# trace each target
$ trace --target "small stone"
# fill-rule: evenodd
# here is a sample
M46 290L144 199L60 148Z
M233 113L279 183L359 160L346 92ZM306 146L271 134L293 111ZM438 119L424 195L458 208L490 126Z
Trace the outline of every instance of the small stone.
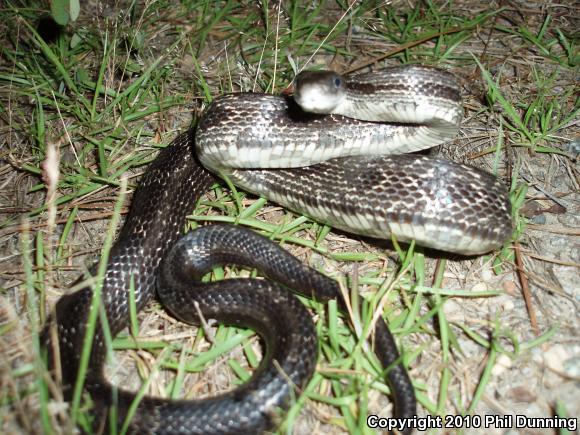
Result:
M502 354L497 357L496 363L492 369L492 375L494 376L498 376L504 372L507 369L511 368L513 364L512 365L512 361L506 354Z
M544 365L550 368L555 371L560 372L565 372L564 363L568 359L572 356L562 344L558 344L553 346L549 349L543 354L543 359Z
M488 285L484 282L479 282L475 285L470 289L475 292L480 292L487 291L488 289Z
M512 299L510 298L506 298L502 301L502 305L501 305L504 311L510 311L514 309L515 307L515 305Z
M502 287L506 293L507 293L512 296L516 295L517 293L517 286L514 281L510 280L509 280L502 282Z
M563 366L564 366L565 373L572 378L580 378L580 357L573 357L564 362Z
M530 352L532 356L532 361L533 361L538 364L543 364L543 360L544 356L543 351L540 347L536 347L530 350Z
M452 320L458 321L462 318L464 321L463 309L459 303L451 299L446 301L443 307L444 312L445 316L449 319L454 319Z
M481 277L484 282L488 282L492 280L493 276L493 273L491 269L486 267L481 272Z
M525 386L518 386L511 389L507 392L507 396L520 403L533 403L537 399L537 395L535 394Z

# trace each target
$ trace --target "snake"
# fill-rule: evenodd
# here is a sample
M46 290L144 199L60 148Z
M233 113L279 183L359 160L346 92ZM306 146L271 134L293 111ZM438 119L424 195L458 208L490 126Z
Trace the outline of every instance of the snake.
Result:
M182 236L187 215L212 185L223 177L242 188L334 228L367 237L417 243L426 247L463 255L478 255L501 247L511 235L510 204L506 187L498 178L482 170L427 155L407 154L451 140L457 133L462 117L460 85L451 73L431 67L414 65L395 67L347 77L331 71L306 71L296 76L294 96L251 93L228 94L215 98L195 127L183 133L161 151L144 173L134 194L130 210L110 252L100 291L100 307L107 321L108 332L97 322L86 372L81 381L92 402L92 430L109 430L112 424L131 433L174 434L256 434L275 428L286 410L304 390L315 369L318 351L316 330L310 313L288 289L323 302L336 299L340 308L346 310L337 281L305 265L268 238L240 226L217 224L204 226ZM256 330L265 345L265 356L249 381L228 393L197 400L175 400L139 395L110 384L104 374L107 334L113 337L129 324L132 297L138 312L157 294L165 307L180 320L199 325L202 317ZM65 400L71 400L77 381L89 315L96 294L94 285L61 296L43 333L50 373L62 384ZM417 414L414 390L387 324L380 318L373 328L372 347L384 369L383 374L391 386L396 418L411 418ZM217 282L202 282L201 278L217 265L236 264L260 270L268 279L230 279Z

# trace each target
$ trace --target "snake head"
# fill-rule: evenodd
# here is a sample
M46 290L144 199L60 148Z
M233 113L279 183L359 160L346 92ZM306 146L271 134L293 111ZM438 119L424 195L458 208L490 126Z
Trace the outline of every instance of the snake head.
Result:
M323 114L328 114L334 112L346 98L346 81L341 75L333 71L327 70L322 71L303 71L296 76L294 86L294 98L304 111L309 112Z

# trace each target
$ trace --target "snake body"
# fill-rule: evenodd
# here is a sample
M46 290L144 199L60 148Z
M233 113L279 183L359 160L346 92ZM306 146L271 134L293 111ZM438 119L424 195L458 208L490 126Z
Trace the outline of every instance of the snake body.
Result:
M331 225L365 235L386 237L391 234L400 240L416 239L427 246L469 254L487 251L501 245L510 232L509 204L505 190L494 177L471 168L423 156L368 156L382 153L381 145L390 138L396 153L403 152L406 139L416 134L422 147L440 142L456 131L460 118L457 86L448 74L424 67L397 68L383 76L383 88L391 86L382 99L394 95L394 113L401 113L411 125L375 124L374 110L368 110L358 95L369 90L372 77L363 76L349 88L349 98L370 121L356 121L347 117L302 114L287 98L245 94L219 97L205 113L196 130L178 136L150 165L135 193L131 210L111 252L102 288L102 304L113 336L126 326L129 318L129 287L134 287L137 310L141 310L154 294L156 273L163 269L158 285L162 301L178 318L197 323L197 311L188 307L195 301L204 316L255 328L265 341L267 353L251 381L239 389L218 397L189 402L145 397L140 400L133 416L129 419L135 395L112 387L102 373L106 353L102 328L96 330L84 386L93 399L96 429L110 423L110 410L114 408L121 427L125 422L131 433L258 433L276 424L278 408L284 409L310 378L316 362L316 345L313 322L305 309L281 285L258 280L251 291L237 279L216 290L202 285L198 291L191 292L192 281L207 272L214 263L248 263L249 259L263 259L250 264L280 283L322 301L341 296L334 281L304 266L280 248L248 230L217 226L197 230L178 242L187 213L216 179L198 161L195 153L214 172L232 179L235 183ZM60 298L54 314L56 330L44 329L51 367L60 364L64 393L69 399L77 376L93 288L88 287ZM387 376L393 388L397 417L412 417L416 411L413 388L398 358L397 348L384 322L377 322L374 335L375 351L385 367L390 366ZM364 148L362 156L345 158L332 155L329 162L321 162L337 144L351 156L358 153L347 144L341 145L344 134L354 134ZM313 149L313 160L301 164L288 149ZM429 115L412 115L425 102ZM247 147L236 158L233 146ZM329 87L343 85L332 76ZM362 190L371 192L368 201L361 197ZM306 75L306 89L313 80ZM272 357L280 364L273 370ZM411 99L401 96L402 89ZM346 107L343 99L337 106Z
M353 233L384 239L394 235L398 241L416 240L420 245L466 255L480 254L499 248L511 233L510 205L504 185L495 177L483 171L439 158L399 154L432 147L454 137L458 130L461 117L461 99L458 85L451 74L432 68L414 66L393 68L359 76L349 82L335 73L319 72L298 76L299 101L315 112L332 111L343 115L305 115L292 100L280 96L248 94L226 95L216 100L204 115L196 134L196 146L201 162L217 174L230 178L236 185L334 227ZM335 93L340 95L320 107L314 104Z

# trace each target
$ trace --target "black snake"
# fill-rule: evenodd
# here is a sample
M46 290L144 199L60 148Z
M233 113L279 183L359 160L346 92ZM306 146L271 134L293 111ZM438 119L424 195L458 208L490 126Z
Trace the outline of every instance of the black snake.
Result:
M229 280L216 285L196 283L197 291L192 291L192 281L221 263L237 263L258 268L275 281L321 301L341 297L336 282L304 266L268 240L248 230L217 225L194 231L178 242L187 214L216 179L197 161L196 154L212 170L246 188L328 224L365 235L387 237L390 233L402 241L414 239L426 246L467 254L480 253L499 247L511 233L510 206L505 189L495 177L475 169L427 156L379 156L383 142L394 144L396 154L405 151L410 134L418 138L419 147L436 145L457 131L460 118L459 88L450 74L425 67L401 67L347 81L335 74L299 76L298 100L307 105L319 82L337 96L330 106L344 114L346 97L370 122L361 122L347 117L304 114L289 98L255 94L226 95L217 99L205 113L196 131L187 131L162 150L142 178L125 223L111 251L102 289L102 304L112 336L127 326L129 315L129 287L134 285L137 310L141 310L154 294L157 270L163 269L157 286L162 300L177 317L192 323L198 322L194 301L205 317L255 328L266 344L267 353L251 381L240 388L221 396L190 402L143 397L134 410L135 395L110 386L102 373L106 353L102 329L97 327L84 386L94 403L94 429L109 425L112 414L133 433L259 433L275 425L280 413L306 384L315 367L317 346L312 321L304 307L282 285L265 280L244 280ZM45 330L51 368L59 358L64 392L69 399L77 376L92 288L86 288L60 298L54 312L58 344L50 343L51 329ZM388 371L398 417L412 417L416 411L414 392L387 326L381 321L375 326L373 348ZM378 77L380 99L388 101L395 125L374 123L378 100L368 105L359 96L368 94ZM346 145L348 158L331 155L331 161L321 162L345 135L355 135L363 152ZM310 150L314 160L305 163L293 160L296 152ZM248 147L237 156L233 146ZM309 107L316 112L327 111L328 107Z

